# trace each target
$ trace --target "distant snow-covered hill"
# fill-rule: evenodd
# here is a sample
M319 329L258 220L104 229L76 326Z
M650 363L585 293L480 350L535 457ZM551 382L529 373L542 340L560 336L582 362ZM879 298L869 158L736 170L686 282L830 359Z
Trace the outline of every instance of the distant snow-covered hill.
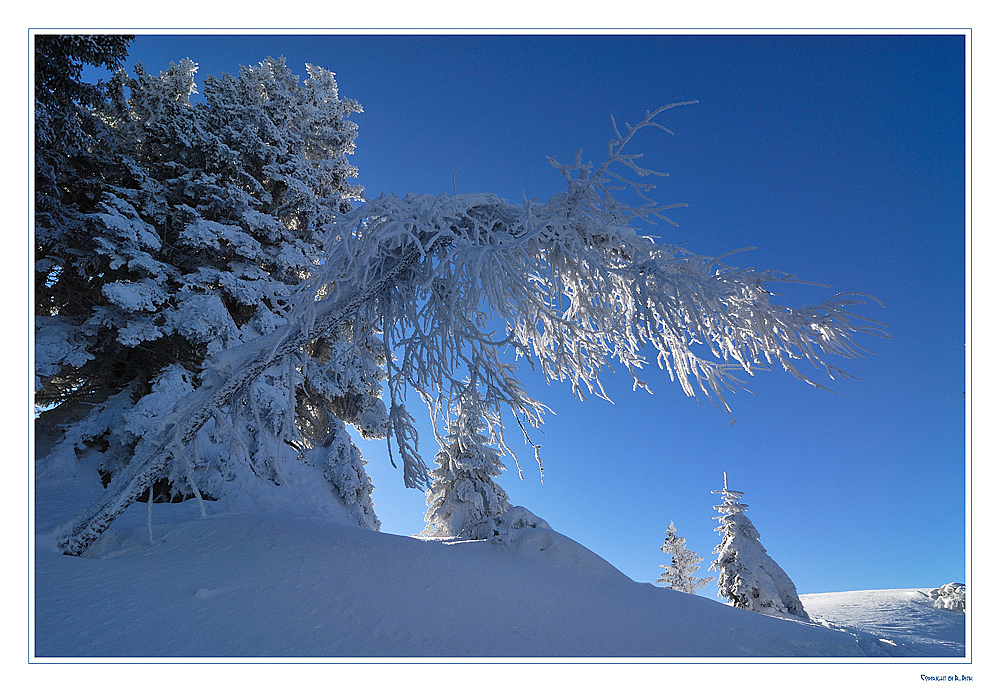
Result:
M863 633L875 637L879 647L891 656L947 657L965 655L965 614L935 608L929 594L931 588L912 589L871 590L836 593L808 594L800 597L813 621L850 632Z

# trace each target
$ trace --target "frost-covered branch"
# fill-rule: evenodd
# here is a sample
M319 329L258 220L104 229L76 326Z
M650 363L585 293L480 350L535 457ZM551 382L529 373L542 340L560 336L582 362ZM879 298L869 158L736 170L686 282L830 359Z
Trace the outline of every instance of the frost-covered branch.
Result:
M637 372L647 363L647 350L689 396L706 395L728 410L725 394L735 386L735 373L780 363L786 371L817 386L795 366L802 359L834 375L843 373L826 360L831 355L853 358L864 352L853 340L856 333L885 334L849 310L864 297L844 293L816 306L796 310L772 304L768 282L797 281L791 275L738 269L674 246L665 246L639 235L631 223L659 212L663 207L630 207L615 199L609 186L609 164L631 162L621 149L639 128L651 125L655 112L611 146L611 158L594 172L577 157L575 165L562 167L569 188L541 205L530 202L514 206L492 195L379 197L337 221L340 235L366 239L368 253L419 252L423 269L410 273L414 283L394 286L381 305L386 345L397 357L389 391L402 392L404 383L419 393L440 421L444 402L453 402L471 379L492 411L508 408L533 427L541 423L544 406L529 398L517 379L511 360L522 356L549 381L568 380L576 396L605 396L599 373L617 361L633 374L636 387L645 387Z
M568 381L575 395L606 397L599 375L615 362L630 370L636 387L645 387L638 374L650 355L689 396L706 395L728 410L724 394L735 386L735 374L778 362L796 377L807 379L794 365L804 359L833 376L841 372L826 361L830 354L851 358L863 353L853 339L857 333L884 334L850 310L861 298L844 293L816 306L796 310L772 304L767 282L793 280L789 275L740 269L640 236L634 222L662 218L666 208L647 196L653 186L636 179L650 175L625 148L641 128L661 126L653 119L672 106L662 107L611 140L608 160L595 169L578 155L571 166L555 163L567 179L567 189L542 204L529 201L515 206L491 194L382 196L334 219L328 226L324 262L297 288L284 328L218 353L204 373L200 389L179 404L162 439L150 440L108 490L106 498L85 513L59 539L65 552L79 553L162 470L172 445L190 443L201 424L264 371L352 319L382 325L390 399L387 433L398 442L406 485L426 488L430 475L416 451L416 431L404 401L411 389L429 406L437 431L451 405L474 392L486 426L486 444L505 449L501 413L509 409L521 426L540 426L546 407L529 396L517 377L513 360L523 357L549 381ZM644 201L634 207L614 196L620 189L631 189Z

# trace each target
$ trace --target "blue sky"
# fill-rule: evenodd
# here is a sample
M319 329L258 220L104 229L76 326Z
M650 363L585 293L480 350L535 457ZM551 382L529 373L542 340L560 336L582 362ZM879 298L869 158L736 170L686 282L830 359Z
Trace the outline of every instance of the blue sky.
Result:
M342 95L362 103L354 162L367 193L451 193L454 171L458 192L493 192L513 202L559 192L563 180L545 156L568 160L582 147L584 160L601 161L612 133L611 120L634 122L664 103L696 99L700 103L671 110L661 120L675 135L649 130L636 142L646 165L670 173L653 194L659 201L688 203L672 215L679 228L659 224L644 231L708 256L755 245L757 249L731 258L731 264L791 272L831 287L774 286L791 306L820 301L839 291L859 291L879 298L859 312L888 325L893 339L859 338L873 356L837 363L858 379L829 382L835 393L817 390L779 371L759 374L729 400L736 423L707 402L688 398L660 372L646 372L655 394L633 393L629 377L610 374L605 382L615 402L575 402L566 387L546 386L525 372L532 394L555 409L541 436L544 483L527 448L520 456L526 479L509 470L499 480L512 498L638 581L655 581L666 556L659 551L669 521L709 565L717 539L714 508L724 471L743 496L764 545L803 593L863 589L929 587L966 579L965 330L965 36L951 35L142 35L132 45L129 58L154 73L188 56L198 64L201 78L281 55L304 78L306 61L335 71ZM362 443L376 487L375 503L385 531L412 535L423 528L424 495L405 489L382 444ZM421 450L429 462L436 450L428 432Z

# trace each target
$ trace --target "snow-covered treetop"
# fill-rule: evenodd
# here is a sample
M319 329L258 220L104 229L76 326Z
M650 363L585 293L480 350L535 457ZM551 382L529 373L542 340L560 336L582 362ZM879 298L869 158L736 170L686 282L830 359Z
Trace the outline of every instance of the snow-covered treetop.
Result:
M748 505L740 503L739 499L743 496L744 492L728 489L728 474L724 472L724 485L722 490L710 491L714 494L722 494L724 499L721 504L713 508L723 516L716 517L721 525L714 530L728 536L727 530L731 532L734 524L738 523L744 531L755 536L758 534L752 524L743 514L748 509Z

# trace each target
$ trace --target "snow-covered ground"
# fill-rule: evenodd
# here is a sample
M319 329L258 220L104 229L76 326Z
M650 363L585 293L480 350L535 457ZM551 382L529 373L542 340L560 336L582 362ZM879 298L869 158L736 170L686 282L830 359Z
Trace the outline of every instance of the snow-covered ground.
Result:
M834 593L810 594L801 596L803 604L813 621L832 627L875 636L881 648L890 655L928 657L965 656L965 613L936 609L929 595L930 588L875 590Z
M51 536L57 520L67 518L68 508L100 490L88 483L39 484L36 500L34 655L43 661L53 657L659 657L772 657L963 656L964 615L933 609L924 589L805 595L801 599L815 622L787 620L738 610L712 600L633 581L585 547L550 529L521 529L506 546L485 541L428 540L366 531L333 513L325 516L292 502L255 511L209 502L203 519L195 502L154 506L152 546L147 531L145 505L133 505L83 558L60 555Z

